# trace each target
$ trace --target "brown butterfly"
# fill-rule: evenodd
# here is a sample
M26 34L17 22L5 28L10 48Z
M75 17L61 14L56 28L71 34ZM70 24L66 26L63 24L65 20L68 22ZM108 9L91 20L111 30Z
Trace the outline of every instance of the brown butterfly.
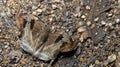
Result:
M45 61L49 61L51 60L50 66L54 60L60 52L68 52L74 50L78 43L78 41L73 41L72 38L67 35L63 34L56 33L52 33L50 32L50 28L42 22L41 22L37 20L37 21L33 19L32 18L30 22L25 21L27 22L24 21L19 23L23 23L19 25L22 27L20 40L18 41L20 41L20 45L24 51L25 51L40 59ZM18 21L17 21L18 23L20 22Z

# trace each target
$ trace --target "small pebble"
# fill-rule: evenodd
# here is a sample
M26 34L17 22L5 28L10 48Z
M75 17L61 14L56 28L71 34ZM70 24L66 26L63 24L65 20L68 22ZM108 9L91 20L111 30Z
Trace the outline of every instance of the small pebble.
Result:
M110 17L114 14L111 13L107 15L109 16Z
M49 22L52 22L53 20L53 18L51 16L49 19Z
M93 20L96 22L100 19L98 17Z
M84 15L82 15L81 18L84 19L87 17Z
M90 66L88 67L95 67L95 65L94 64L90 64Z
M77 12L77 17L80 17L81 16L81 12L79 12L78 14Z
M104 25L107 23L105 21L101 21L101 24Z
M8 42L4 42L4 43L7 47L10 43Z
M3 26L4 24L4 22L0 22L0 26Z
M100 62L101 61L97 60L96 59L95 64L100 64Z
M118 52L119 57L120 56L120 52Z
M32 10L34 10L38 8L37 6L32 6Z
M88 20L87 25L90 26L91 24L90 20L89 22Z
M78 17L78 14L72 14L76 17Z
M110 63L116 60L116 58L117 58L115 54L111 54L113 55L108 56L108 62Z
M110 23L107 25L111 26L114 24Z
M86 62L87 59L86 58L82 58L81 56L80 61L81 62L83 63Z
M87 5L86 8L88 10L90 10L90 6Z
M102 48L103 46L104 45L98 44L98 46Z
M40 67L44 67L43 62L41 65L40 63Z
M57 27L54 26L52 26L51 29L53 30Z
M0 13L1 17L5 17L6 15L6 13L4 12L2 12Z
M42 9L37 9L36 11L40 13L42 12Z
M117 22L115 23L119 23L120 21L120 19L118 17L115 21Z
M106 60L102 63L106 66L108 65L108 61Z
M78 26L82 26L84 23L85 22L80 22L79 21Z
M54 3L52 6L53 9L56 9L57 7Z
M34 6L35 4L36 6L40 3L36 0L33 0L32 4L33 3Z
M4 49L8 48L8 45L3 46L6 48Z
M84 25L83 27L79 27L78 30L79 33L86 31L86 27Z

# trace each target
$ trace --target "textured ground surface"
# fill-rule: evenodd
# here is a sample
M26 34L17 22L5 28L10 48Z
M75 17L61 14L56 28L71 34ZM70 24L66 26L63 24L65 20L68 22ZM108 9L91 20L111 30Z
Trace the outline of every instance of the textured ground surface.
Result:
M79 42L80 40L79 46L76 50L66 54L62 53L61 53L53 64L53 67L104 67L120 67L120 0L0 0L0 66L3 67L12 67L10 66L17 67L43 67L47 66L50 62L45 62L38 59L23 51L20 47L17 36L18 36L19 32L17 27L16 18L17 13L19 9L23 9L23 14L31 14L35 16L36 20L39 19L43 21L51 28L53 32L59 32L66 33L70 36L75 36L79 37ZM30 17L26 18L29 19L29 18Z

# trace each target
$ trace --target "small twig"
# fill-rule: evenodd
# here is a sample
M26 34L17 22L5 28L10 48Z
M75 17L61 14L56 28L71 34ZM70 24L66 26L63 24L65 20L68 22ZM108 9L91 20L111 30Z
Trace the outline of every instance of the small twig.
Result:
M89 65L93 63L97 57L98 56L93 56L89 58L91 59L87 61L89 62L85 63L87 64L82 67L89 67Z
M108 7L103 7L105 8L100 9L98 14L100 14L109 10L113 7L109 6L106 6Z

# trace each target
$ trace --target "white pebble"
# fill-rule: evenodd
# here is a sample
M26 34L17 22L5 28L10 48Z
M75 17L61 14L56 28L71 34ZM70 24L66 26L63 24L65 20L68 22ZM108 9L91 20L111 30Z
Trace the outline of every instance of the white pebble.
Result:
M110 26L112 26L112 23L107 24Z
M111 54L113 55L108 56L108 62L110 63L116 60L116 58L117 58L115 54Z
M101 24L104 25L107 23L105 21L101 21Z
M88 10L90 10L90 6L87 5L86 8Z
M116 19L116 23L119 23L120 21L120 19Z
M89 22L88 20L87 25L90 26L91 24L90 20Z
M42 12L42 9L37 9L36 11L40 13Z
M57 7L57 6L53 4L52 7L54 9L58 8Z
M52 26L51 29L54 30L55 28L55 26Z
M52 16L51 18L50 16L49 21L52 22L53 20Z
M37 15L37 12L35 11L31 13L34 15Z
M84 15L81 16L82 20L83 19L87 17Z
M97 18L94 19L95 22L99 20L98 16Z
M38 8L37 6L32 6L32 10L34 10Z
M3 46L6 48L8 48L8 45Z
M88 67L95 67L95 65L94 64L90 64L90 66Z
M112 16L112 13L111 13L107 15L110 16L108 17Z
M100 62L101 61L97 60L96 59L95 64L100 64Z

